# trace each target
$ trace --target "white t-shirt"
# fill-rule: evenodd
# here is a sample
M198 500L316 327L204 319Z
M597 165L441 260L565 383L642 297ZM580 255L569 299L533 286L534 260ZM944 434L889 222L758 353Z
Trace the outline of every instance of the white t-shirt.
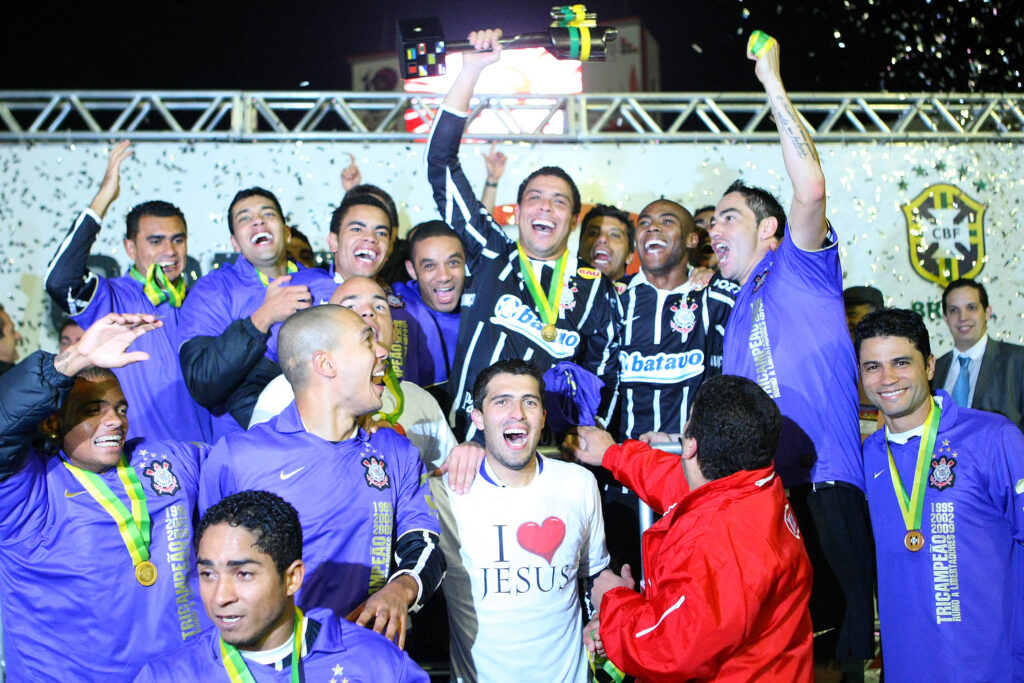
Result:
M422 461L429 470L440 466L457 443L436 400L425 390L412 383L403 380L400 384L405 398L405 405L398 421L404 430L407 438L419 449ZM279 375L267 385L261 393L254 408L249 427L269 420L283 411L294 399L294 392L284 375ZM383 412L392 412L396 405L396 398L386 386L382 396Z
M590 671L582 639L581 606L576 577L594 576L609 565L598 487L592 474L579 465L538 457L539 472L527 487L504 487L485 461L468 494L451 494L438 479L430 480L442 521L441 544L448 566L444 587L449 616L453 681L519 682L531 680L548 682L587 681Z

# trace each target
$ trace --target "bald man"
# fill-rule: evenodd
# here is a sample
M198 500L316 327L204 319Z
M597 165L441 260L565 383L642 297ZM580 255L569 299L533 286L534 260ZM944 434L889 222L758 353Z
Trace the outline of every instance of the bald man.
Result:
M426 467L431 470L440 466L456 443L454 436L437 401L424 389L409 381L397 382L386 381L382 399L383 407L373 416L393 425L416 446ZM362 276L354 276L346 279L331 296L329 302L356 311L374 331L378 341L386 348L391 348L394 337L393 323L387 294L375 280ZM294 393L286 377L281 375L270 382L260 395L254 410L250 428L279 414L294 400Z
M355 312L332 303L299 311L282 324L277 349L283 372L296 398L281 414L247 432L232 435L218 443L203 467L199 506L204 510L225 496L244 490L266 490L278 494L298 510L306 543L303 551L308 575L295 601L302 608L327 607L361 625L370 625L403 647L409 611L418 610L440 584L445 564L438 547L440 529L418 453L411 443L393 430L383 429L371 435L358 426L358 418L381 410L388 350L379 342L372 326ZM390 571L393 557L397 570Z

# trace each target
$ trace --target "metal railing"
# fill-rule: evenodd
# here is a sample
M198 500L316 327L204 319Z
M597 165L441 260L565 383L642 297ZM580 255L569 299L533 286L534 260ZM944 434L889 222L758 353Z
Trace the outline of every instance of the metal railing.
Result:
M322 140L407 141L422 139L441 97L402 93L290 91L0 91L0 142L53 142L98 141L124 137L153 141L273 141ZM481 139L562 142L775 142L779 138L763 93L602 93L571 95L482 95L475 100L470 117L487 116L491 132L476 134ZM1024 140L1024 94L794 93L791 97L817 141L915 141Z

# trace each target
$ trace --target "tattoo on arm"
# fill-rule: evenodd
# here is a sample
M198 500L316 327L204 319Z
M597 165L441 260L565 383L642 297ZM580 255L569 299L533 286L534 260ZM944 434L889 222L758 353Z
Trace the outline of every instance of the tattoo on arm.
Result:
M70 376L69 372L67 370L69 358L69 352L66 350L54 357L53 363L56 370L62 374Z
M800 123L797 115L791 104L786 97L780 95L776 97L772 105L774 115L783 134L789 138L794 147L796 152L801 159L811 158L820 162L813 144Z

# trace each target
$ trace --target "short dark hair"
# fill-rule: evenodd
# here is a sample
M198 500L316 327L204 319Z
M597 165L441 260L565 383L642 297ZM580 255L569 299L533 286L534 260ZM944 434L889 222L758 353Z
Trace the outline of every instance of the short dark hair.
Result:
M543 374L537 366L531 362L516 359L500 360L480 372L475 380L472 393L474 408L482 411L490 380L498 374L507 374L533 377L538 384L539 396L543 399L545 391L545 386Z
M441 220L430 220L416 225L410 232L408 236L408 253L410 259L414 258L414 253L415 245L427 239L435 237L450 237L458 240L461 245L461 240L458 235L448 224Z
M372 184L364 183L355 186L345 193L342 199L343 204L350 196L361 194L369 194L377 198L384 204L386 213L388 213L392 229L393 230L398 227L398 218L396 205L390 194L381 188Z
M535 178L541 176L554 176L566 181L570 188L572 203L572 216L578 215L582 207L580 194L577 186L573 179L565 170L560 167L554 166L545 166L531 172L522 182L519 187L517 197L517 204L521 204L528 184Z
M312 249L312 244L307 235L297 227L291 226L289 228L292 241L297 240L307 243Z
M303 534L298 514L293 506L280 497L267 491L247 490L227 496L209 508L203 516L195 533L195 547L197 551L201 540L206 530L215 525L225 523L233 527L241 527L251 532L255 538L255 546L271 557L280 576L284 576L285 571L294 561L302 558Z
M878 337L900 337L908 339L922 355L926 362L931 354L929 333L920 314L912 310L895 308L885 308L869 313L859 321L854 330L853 339L856 353L859 361L861 344L866 339Z
M69 317L65 317L61 319L60 323L57 328L58 336L62 336L65 329L73 325L81 327L75 320ZM1 306L0 310L3 310Z
M715 212L716 208L714 205L705 205L695 210L692 215L695 216L700 213L707 211Z
M229 231L232 236L234 235L233 218L233 209L235 205L244 200L254 196L264 197L270 200L281 217L283 222L285 219L285 215L279 201L273 192L257 186L239 191L234 197L229 205L228 212Z
M139 229L139 222L142 217L149 216L161 218L169 218L176 217L181 219L187 230L187 224L181 210L176 206L168 202L160 200L153 200L138 204L131 209L126 218L126 227L125 238L131 241L136 239Z
M746 185L742 180L735 180L727 189L723 196L735 192L741 193L747 204L753 212L758 223L769 217L775 217L777 221L777 228L774 236L780 240L784 237L786 222L786 213L778 199L771 193L761 188Z
M391 212L386 205L377 195L369 193L354 193L350 191L345 196L341 204L333 212L330 223L330 232L337 235L347 213L355 206L371 206L380 210L388 217L389 225L389 234L393 233L396 227Z
M781 428L781 415L773 399L757 384L747 378L731 375L718 375L705 380L700 386L694 398L684 436L697 441L697 463L703 476L710 481L722 478L743 470L757 470L768 466L777 447Z
M602 204L597 204L586 213L581 223L582 229L585 230L589 222L595 218L604 217L610 217L619 220L626 226L629 252L632 252L635 248L635 226L628 213L613 206Z
M947 301L948 297L953 290L964 287L969 287L974 289L978 292L979 300L983 309L989 308L989 299L985 287L980 283L972 279L964 278L959 278L949 283L943 291L941 301L943 315L947 315Z

